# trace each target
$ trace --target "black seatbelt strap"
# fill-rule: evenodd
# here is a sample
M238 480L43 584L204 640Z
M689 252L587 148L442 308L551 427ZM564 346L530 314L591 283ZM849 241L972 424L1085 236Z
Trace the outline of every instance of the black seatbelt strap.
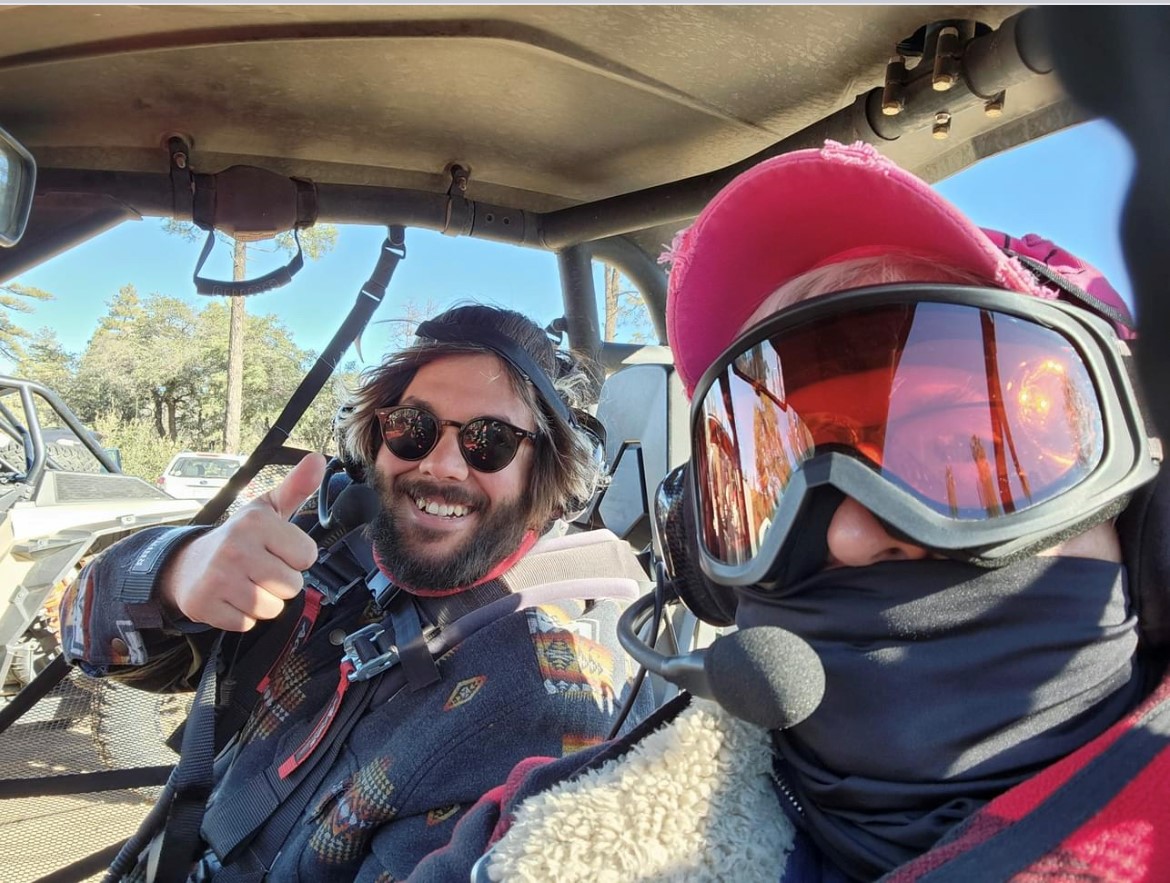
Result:
M306 590L285 608L278 619L269 625L264 633L240 659L233 658L218 690L215 726L215 747L217 754L246 725L272 672L279 667L287 656L302 644L314 627L320 612L314 605L328 606L336 603L350 590L362 582L368 562L372 562L369 542L364 536L364 525L351 530L319 555L318 559L304 575ZM180 740L186 727L186 721L170 739ZM267 663L266 669L257 665ZM171 746L178 751L178 743Z
M440 680L440 674L435 660L430 651L414 598L406 592L399 592L389 611L395 640L401 664L411 691L416 692ZM430 628L432 638L437 631Z
M243 883L270 869L285 840L323 779L357 719L358 701L346 702L347 718L336 717L310 752L300 759L294 772L281 779L278 770L271 767L254 776L232 794L224 796L208 809L201 833L224 865L215 883ZM581 584L575 580L532 587L507 594L456 619L425 643L432 659L438 659L479 630L523 608L580 598ZM395 697L408 683L405 668L395 657L375 678L355 681L354 686L372 687L371 694L362 693L361 706L379 705ZM640 589L634 581L613 580L601 596L633 601ZM384 621L380 638L386 643L388 653L394 651L384 626L392 624ZM342 672L354 664L347 657ZM411 604L415 603L409 595L399 592Z
M1083 306L1103 317L1130 330L1136 330L1136 323L1123 304L1119 308L1104 302L1039 260L1018 253L1005 246L1002 247L1006 254L1016 259L1035 274L1050 282Z
M304 573L306 586L312 586L322 593L326 604L335 604L347 592L362 584L366 576L373 567L372 551L370 541L365 535L365 526L363 525L349 531L322 553L312 567Z
M311 568L305 582L311 587L284 610L239 662L235 660L216 691L216 678L226 633L218 636L209 653L190 714L171 739L181 739L180 760L154 808L120 852L105 880L116 881L127 873L138 855L165 823L170 839L165 839L156 860L157 868L181 867L188 874L192 862L185 859L192 827L197 837L190 849L195 850L205 805L215 779L214 758L246 724L262 692L264 682L289 652L305 641L318 616L307 608L326 596L336 601L354 581L339 586L338 580L355 576L360 583L365 563L359 557L369 558L368 540L364 556L360 556L361 541L343 542L361 535L362 529L357 527L331 547L328 569ZM211 738L212 764L205 765L202 747L209 733ZM186 783L182 805L176 808L179 781ZM274 660L264 669L250 661ZM201 709L210 703L214 705L210 718ZM313 586L321 591L317 598L313 598ZM182 834L170 835L172 826ZM200 749L189 749L188 745L199 745ZM203 771L196 774L194 765Z
M336 759L349 733L361 718L371 693L371 682L350 683L339 701L339 710L329 719L327 739L317 743L289 775L281 775L280 768L270 767L250 779L245 787L210 807L204 819L202 835L225 867L216 877L217 883L240 883L270 868L292 828ZM347 672L344 667L341 676L345 678Z
M297 388L271 428L243 464L211 501L204 505L196 517L197 523L214 523L263 466L270 462L289 437L299 420L333 373L345 352L362 333L376 309L382 302L392 275L400 260L405 257L404 228L391 225L372 275L363 286L348 315Z
M181 760L172 776L174 795L167 818L156 872L153 877L155 883L185 883L201 843L199 831L205 805L213 784L214 744L214 722L217 673L223 637L222 633L214 643L207 659L193 702L182 744Z

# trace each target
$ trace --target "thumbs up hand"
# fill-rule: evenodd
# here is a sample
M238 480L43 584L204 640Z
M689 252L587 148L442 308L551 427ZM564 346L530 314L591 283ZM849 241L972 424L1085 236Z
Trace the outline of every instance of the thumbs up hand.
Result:
M182 547L167 563L160 579L160 596L164 605L194 621L228 631L243 632L252 629L258 621L277 618L287 602L303 589L302 571L311 566L318 556L315 542L301 529L287 520L319 486L325 471L325 458L318 453L306 456L274 490L260 496L239 509L227 521Z

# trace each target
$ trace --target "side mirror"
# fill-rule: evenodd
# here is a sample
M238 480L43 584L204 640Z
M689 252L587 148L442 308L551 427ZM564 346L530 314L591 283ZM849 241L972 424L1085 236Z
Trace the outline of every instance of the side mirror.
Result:
M11 247L17 244L25 230L34 195L36 174L36 163L30 152L4 130L0 128L0 247Z

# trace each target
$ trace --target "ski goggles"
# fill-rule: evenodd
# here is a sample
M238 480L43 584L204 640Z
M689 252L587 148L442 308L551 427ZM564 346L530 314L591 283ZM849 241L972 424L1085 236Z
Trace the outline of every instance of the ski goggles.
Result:
M801 524L813 523L811 502L819 488L834 488L870 509L893 535L942 554L990 565L1036 550L1155 476L1161 447L1148 436L1126 365L1128 350L1106 323L1080 308L994 289L930 285L885 285L815 298L784 310L754 326L721 355L698 383L692 402L692 476L702 567L715 582L739 586L774 582L785 556L802 552Z
M383 441L388 450L398 458L409 461L421 460L436 447L443 427L450 426L457 428L459 450L467 465L482 473L495 473L507 467L515 457L521 443L526 439L536 442L537 434L495 418L479 417L462 423L450 420L441 420L425 409L409 406L375 409L381 430Z

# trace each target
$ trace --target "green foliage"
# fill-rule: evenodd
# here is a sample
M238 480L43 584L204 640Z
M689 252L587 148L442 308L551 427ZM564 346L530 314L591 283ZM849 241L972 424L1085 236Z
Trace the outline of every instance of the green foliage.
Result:
M43 326L32 334L22 348L21 357L17 360L14 372L15 376L41 383L53 390L66 401L72 403L74 399L74 385L78 364L78 358L64 350L54 330Z
M208 299L197 308L177 298L154 294L143 297L129 284L111 297L86 348L79 355L66 352L52 329L43 328L28 336L14 367L17 374L44 384L58 393L84 424L102 434L106 446L119 449L125 471L153 482L174 454L181 450L221 451L227 388L229 305L225 299ZM269 430L316 359L316 354L296 346L288 329L273 314L246 316L240 450L231 453L249 453ZM337 410L359 380L358 367L352 362L340 367L294 428L289 445L334 453L332 422ZM408 303L406 311L416 318L434 310L421 311Z
M299 232L299 237L302 249L306 257L311 260L317 260L334 249L337 243L338 229L335 225L321 224L304 229ZM275 249L291 254L296 248L296 243L291 232L286 231L278 234L274 238Z
M94 419L100 413L116 412L126 421L148 417L154 418L157 436L175 441L180 437L180 415L199 395L203 372L208 368L203 348L198 338L198 314L180 299L155 294L141 300L132 285L122 288L110 303L107 315L103 317L80 360L74 406L84 419Z
M203 231L192 222L180 221L173 218L166 218L163 222L162 227L163 231L168 234L177 236L188 242L195 242L203 238Z
M27 313L34 311L28 300L52 300L54 295L44 290L15 283L0 286L0 354L16 364L25 356L22 344L29 336L28 332L14 323L9 317L8 312Z
M163 470L175 454L187 448L180 442L159 438L152 420L139 418L124 421L119 414L110 412L99 416L93 423L93 428L102 435L104 447L116 448L120 451L123 473L134 475L153 483L162 474Z

